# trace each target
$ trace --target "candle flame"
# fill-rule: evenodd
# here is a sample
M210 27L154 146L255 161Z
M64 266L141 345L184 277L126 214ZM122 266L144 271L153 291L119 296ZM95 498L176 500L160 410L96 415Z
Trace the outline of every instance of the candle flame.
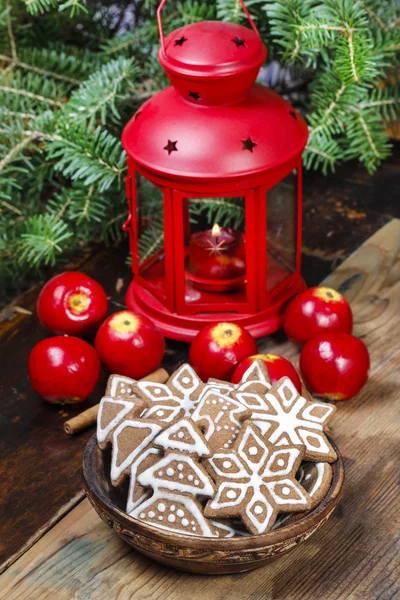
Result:
M219 224L217 223L215 223L212 228L211 233L212 237L218 238L217 237L221 235L221 230Z

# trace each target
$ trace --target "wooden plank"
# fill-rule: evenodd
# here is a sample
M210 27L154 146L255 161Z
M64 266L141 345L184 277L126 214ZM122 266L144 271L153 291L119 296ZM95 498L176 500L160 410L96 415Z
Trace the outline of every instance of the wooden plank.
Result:
M343 500L325 528L308 541L261 570L239 575L219 577L206 577L179 573L151 562L122 543L97 516L85 499L0 577L0 600L42 600L49 599L66 600L147 598L175 600L183 598L217 600L230 596L236 599L270 600L394 600L400 598L400 558L396 544L400 527L400 511L399 494L400 405L398 401L400 345L400 221L394 220L379 231L327 279L326 283L343 291L351 301L355 312L355 334L363 338L371 353L372 367L370 380L356 399L340 404L332 426L332 433L345 458L347 473ZM297 350L288 342L276 345L269 339L264 348L294 356Z

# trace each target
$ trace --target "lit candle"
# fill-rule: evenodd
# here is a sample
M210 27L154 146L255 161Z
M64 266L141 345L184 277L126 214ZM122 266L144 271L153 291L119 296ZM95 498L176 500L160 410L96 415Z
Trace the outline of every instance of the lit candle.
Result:
M244 276L246 271L244 243L242 233L233 229L221 227L216 222L212 229L195 233L191 236L189 252L189 269L191 274L204 280L229 280Z

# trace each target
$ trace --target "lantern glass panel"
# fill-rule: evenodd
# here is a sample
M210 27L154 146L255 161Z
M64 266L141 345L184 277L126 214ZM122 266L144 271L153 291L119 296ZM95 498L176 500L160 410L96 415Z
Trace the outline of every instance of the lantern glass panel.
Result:
M164 192L150 181L140 174L136 172L136 194L138 245L139 276L142 276L146 287L157 297L164 302L166 301L165 276L164 233Z
M244 231L245 221L245 197L204 197L188 198L182 197L184 257L184 286L181 299L184 310L194 313L220 311L222 302L228 312L234 312L244 307L247 301L246 255Z
M297 184L297 171L295 170L267 192L267 294L276 288L296 270L297 228L298 207Z

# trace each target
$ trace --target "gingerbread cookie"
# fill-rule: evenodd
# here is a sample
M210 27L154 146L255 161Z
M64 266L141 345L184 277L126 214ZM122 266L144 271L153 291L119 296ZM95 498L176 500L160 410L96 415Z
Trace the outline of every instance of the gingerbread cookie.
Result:
M146 402L138 398L133 398L130 400L116 400L110 397L103 397L100 403L97 419L97 438L100 448L103 449L111 442L113 432L117 426L123 419L128 420L140 417L146 408Z
M154 445L167 451L172 450L184 453L192 454L199 457L209 457L211 454L211 448L204 438L201 430L190 420L186 419L182 419L170 426L154 439Z
M252 363L243 375L240 382L236 384L225 382L221 380L211 378L208 380L208 384L214 387L223 393L228 395L232 392L237 390L244 391L253 384L252 391L260 391L262 394L269 390L272 386L267 369L263 360L259 359Z
M212 452L222 449L229 449L236 439L240 431L241 423L251 416L251 411L247 409L239 402L225 395L214 389L210 389L203 392L195 410L191 416L192 421L196 422L204 431L204 435L210 447Z
M194 496L199 495L203 497L211 497L214 493L214 485L212 480L207 472L202 465L191 456L177 452L169 451L166 455L138 476L138 482L144 487L150 487L154 489L163 488L171 491L175 493L186 493Z
M158 420L167 423L190 414L194 408L199 396L205 385L197 375L190 365L184 364L172 375L166 384L155 383L142 381L137 383L134 389L135 393L148 401L149 409L145 412L144 417Z
M134 391L134 387L137 381L128 377L114 374L111 374L108 379L105 396L115 399L125 400L131 398L135 396Z
M153 440L162 431L162 424L154 421L142 419L137 419L133 420L125 420L117 427L113 434L112 447L111 472L111 480L113 485L116 486L125 478L132 465L140 456L144 452L149 448L153 446Z
M212 523L204 517L201 504L191 496L184 494L179 494L163 489L157 489L153 496L135 508L130 514L140 520L171 532L189 535L211 537L215 537L214 529Z
M126 510L129 515L134 509L151 496L151 491L140 484L137 477L143 472L155 464L162 457L162 453L159 449L150 446L135 459L132 464L130 470L130 480Z
M328 463L323 462L315 463L307 462L301 464L297 473L296 478L302 486L308 493L311 499L310 509L304 513L288 514L283 514L279 516L273 528L273 530L285 524L290 524L298 520L306 515L320 504L320 503L326 495L330 487L332 479L332 466Z
M331 465L325 462L311 463L313 462L304 462L299 468L296 478L308 493L311 498L311 503L310 510L313 510L323 499L326 495L330 487L333 473Z
M302 459L304 451L303 447L289 447L278 449L261 437L256 427L247 421L244 425L231 451L215 453L208 461L207 466L216 481L217 491L213 499L209 500L203 514L209 518L215 517L224 518L240 517L246 527L251 533L260 534L270 530L276 519L279 512L303 511L309 509L310 499L307 493L294 478Z
M324 427L336 409L332 404L317 402L309 402L299 394L292 382L287 376L277 382L267 393L261 394L250 386L244 391L239 389L232 393L232 396L252 411L251 421L259 428L262 434L267 436L270 442L276 446L301 444L305 446L305 459L315 462L323 461L332 462L336 460L336 454L324 433Z

